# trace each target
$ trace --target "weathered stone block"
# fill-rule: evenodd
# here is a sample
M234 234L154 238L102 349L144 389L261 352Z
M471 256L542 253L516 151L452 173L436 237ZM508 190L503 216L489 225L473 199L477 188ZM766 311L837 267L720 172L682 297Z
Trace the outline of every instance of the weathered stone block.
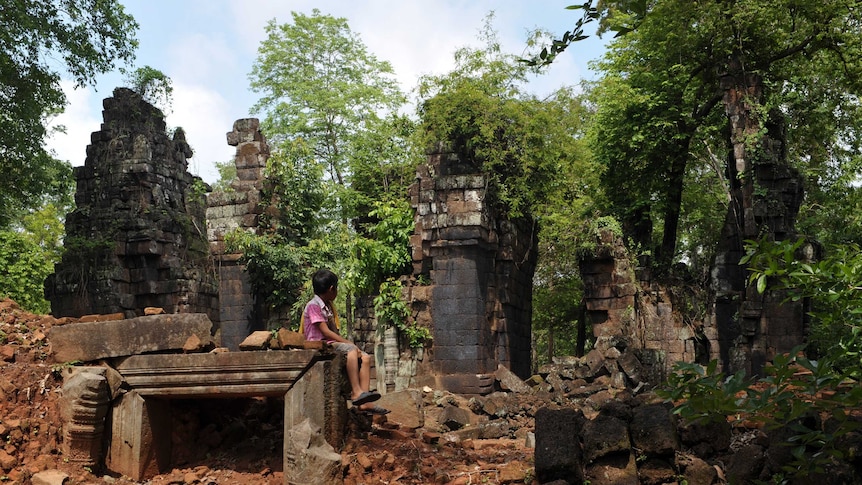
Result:
M246 351L251 350L262 350L268 348L268 343L272 336L271 332L267 331L255 331L244 339L239 345L240 350Z
M69 478L69 474L56 469L51 469L49 470L45 470L34 474L30 480L31 485L62 485Z
M285 431L284 464L284 473L285 483L291 483L314 485L340 485L343 481L340 475L341 469L341 455L334 450L324 439L319 427L307 419Z
M305 343L305 339L303 335L297 332L282 328L278 330L276 337L276 341L279 348L302 348Z
M70 462L92 467L101 463L103 445L102 441L106 416L111 398L110 391L104 372L98 373L94 372L80 371L69 376L64 382L61 393L60 412L63 422L63 453Z
M591 462L607 455L623 452L628 453L632 448L626 423L619 419L611 416L600 415L594 419L585 423L582 434L583 440L584 458L586 462Z
M168 468L171 454L170 421L169 402L157 399L146 400L136 392L132 391L122 396L113 407L111 440L106 465L109 470L136 480L151 477Z
M54 359L58 362L81 361L86 362L105 358L131 355L139 353L182 349L189 336L196 335L205 343L215 343L211 334L213 325L208 316L202 313L154 315L116 321L102 322L74 323L51 328L49 336L52 346Z
M509 390L516 393L529 393L531 390L530 386L528 385L506 367L502 365L498 365L497 371L495 373L495 377L503 390Z
M580 483L583 479L583 452L578 437L584 418L582 412L569 408L559 409L541 408L535 414L535 434L536 438L535 459L535 467L536 477L541 483L551 482L555 480L565 480L569 483Z
M605 457L590 465L586 469L584 478L592 485L638 485L642 482L639 480L636 459L634 453L624 453Z
M676 423L670 408L662 403L638 407L634 410L630 430L633 446L649 456L672 456L675 451L679 450L680 446Z
M384 394L378 402L379 405L391 411L387 416L387 422L396 423L405 428L417 429L423 427L425 423L424 409L422 403L422 397L420 391L412 389L402 391L392 392Z

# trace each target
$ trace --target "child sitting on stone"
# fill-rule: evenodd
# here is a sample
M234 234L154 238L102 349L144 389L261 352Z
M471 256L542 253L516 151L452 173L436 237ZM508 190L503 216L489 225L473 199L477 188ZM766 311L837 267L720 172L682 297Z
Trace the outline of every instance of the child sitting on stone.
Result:
M335 350L346 355L346 368L351 388L351 400L354 407L368 414L386 414L390 411L372 403L382 396L376 391L370 391L370 374L371 356L360 350L357 346L340 335L338 317L333 303L338 293L338 276L328 269L320 269L312 276L312 285L315 296L305 307L301 320L300 329L306 340L313 341L322 340L332 345Z

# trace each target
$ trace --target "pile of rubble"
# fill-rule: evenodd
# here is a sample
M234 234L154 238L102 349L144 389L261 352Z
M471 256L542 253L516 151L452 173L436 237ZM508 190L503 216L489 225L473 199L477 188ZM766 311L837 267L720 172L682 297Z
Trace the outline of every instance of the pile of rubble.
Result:
M638 380L637 360L614 348L542 367L537 374L524 382L501 366L495 374L496 392L482 396L463 396L428 387L386 393L379 403L392 411L389 415L372 417L349 412L347 439L340 453L343 482L348 485L377 483L504 484L660 484L683 483L694 484L751 483L771 480L791 458L782 433L735 426L725 421L707 424L681 423L670 407ZM177 406L173 421L173 469L142 483L72 462L64 454L60 394L67 365L53 361L51 329L74 320L29 314L7 299L0 302L0 364L3 375L0 387L0 482L66 485L89 484L284 484L281 445L284 433L282 407L274 397L229 400L202 413L195 403ZM816 479L823 483L860 483L858 450L862 440L857 433L846 437L849 459Z

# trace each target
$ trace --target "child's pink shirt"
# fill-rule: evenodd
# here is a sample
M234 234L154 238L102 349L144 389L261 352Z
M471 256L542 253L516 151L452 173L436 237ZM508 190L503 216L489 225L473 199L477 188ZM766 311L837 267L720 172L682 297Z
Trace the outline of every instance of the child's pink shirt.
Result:
M311 341L316 341L323 340L324 336L320 329L320 324L328 325L328 322L333 318L331 310L319 296L315 295L313 299L307 304L304 310L304 335L306 340Z

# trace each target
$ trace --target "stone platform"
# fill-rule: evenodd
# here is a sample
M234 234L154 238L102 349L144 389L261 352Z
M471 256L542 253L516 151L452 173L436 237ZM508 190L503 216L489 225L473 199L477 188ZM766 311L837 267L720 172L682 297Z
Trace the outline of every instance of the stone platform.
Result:
M169 469L171 454L170 399L211 399L265 396L284 396L284 419L285 437L292 428L307 419L318 428L328 444L337 450L342 446L347 404L340 390L344 365L341 355L313 350L285 350L194 354L165 354L137 355L118 360L115 367L131 390L117 399L111 409L111 427L106 464L108 469L136 480L144 480ZM288 455L288 443L284 443L285 484L290 483L290 477L304 470L290 470L296 458Z

